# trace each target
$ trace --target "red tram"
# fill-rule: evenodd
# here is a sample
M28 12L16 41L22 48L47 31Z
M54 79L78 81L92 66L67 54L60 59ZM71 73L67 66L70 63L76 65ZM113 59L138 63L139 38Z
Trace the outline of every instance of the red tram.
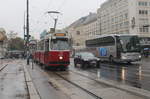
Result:
M70 39L67 33L54 33L47 35L45 38L38 42L38 50L35 51L33 55L34 61L35 61L43 65L44 69L46 67L55 67L60 68L65 70L68 66L70 63Z

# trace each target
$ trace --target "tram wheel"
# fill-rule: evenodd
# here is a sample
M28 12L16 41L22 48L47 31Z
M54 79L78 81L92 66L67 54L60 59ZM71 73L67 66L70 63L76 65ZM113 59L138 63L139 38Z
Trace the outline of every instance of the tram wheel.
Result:
M83 62L82 64L82 68L85 69L89 66L87 62Z
M77 63L74 63L74 67L76 68L77 67Z
M131 62L127 62L127 64L131 65Z
M63 66L59 69L62 71L66 71L67 68Z

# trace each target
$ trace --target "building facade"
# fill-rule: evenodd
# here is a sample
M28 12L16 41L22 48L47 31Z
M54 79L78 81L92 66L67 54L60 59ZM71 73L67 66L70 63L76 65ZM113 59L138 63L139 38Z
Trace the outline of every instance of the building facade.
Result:
M88 13L90 14L86 16L81 18L80 19L76 21L68 27L66 28L68 29L66 29L71 36L73 41L73 46L77 49L84 48L85 46L85 40L86 40L90 38L94 37L95 34L97 34L97 14L93 13Z
M107 0L106 2L102 4L100 8L99 8L97 12L98 32L96 33L101 34L136 34L142 36L150 36L150 27L145 25L150 25L150 0Z
M83 26L84 24L84 32L87 37L85 38L88 39L95 37L96 33L97 35L98 30L96 29L98 29L97 25L98 27L97 22L97 14L93 13L90 13L88 17L84 23Z

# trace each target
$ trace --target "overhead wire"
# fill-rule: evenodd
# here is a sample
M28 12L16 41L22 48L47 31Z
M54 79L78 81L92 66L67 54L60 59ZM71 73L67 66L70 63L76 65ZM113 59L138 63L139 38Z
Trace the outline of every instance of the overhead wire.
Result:
M32 29L31 27L32 31L41 31L44 25L44 28L46 23L47 25L47 23L45 20L43 23L43 19L46 19L42 17L46 15L45 14L44 12L36 19L31 19L31 21L33 21L33 26ZM49 0L47 8L49 5L49 4L54 0ZM48 8L45 9L44 7L43 11L44 11ZM36 27L34 27L35 25L34 24L36 24ZM34 7L35 9L35 6Z
M60 6L59 6L57 10L58 10L58 11L62 9L67 2L67 0L63 0L63 1Z
M64 14L63 10L62 10L65 5L67 2L67 0L63 0L62 2L57 9L57 11L61 11L61 15ZM57 15L57 17L58 17L58 16ZM58 22L58 24L59 24L59 23Z
M48 10L49 8L53 8L54 1L53 0L49 0L49 2L47 3L47 7L46 8L43 8L43 14L41 14L37 19L31 19L31 22L33 22L33 26L31 27L32 31L42 31L42 29L43 27L48 27L48 22L45 20L44 22L43 19L46 19L46 18L44 18L45 17L45 13L47 12L45 10ZM57 11L60 11L64 6L67 1L67 0L63 0L62 3L58 6ZM38 8L37 6L34 5L31 5L32 8ZM52 15L50 15L52 17ZM35 23L36 25L34 25ZM34 26L36 26L35 28ZM47 26L44 25L47 25ZM57 16L57 17L59 17ZM51 6L50 6L51 5ZM33 6L33 7L32 6ZM44 12L45 11L45 12ZM44 16L44 17L43 17ZM53 17L54 18L54 17Z

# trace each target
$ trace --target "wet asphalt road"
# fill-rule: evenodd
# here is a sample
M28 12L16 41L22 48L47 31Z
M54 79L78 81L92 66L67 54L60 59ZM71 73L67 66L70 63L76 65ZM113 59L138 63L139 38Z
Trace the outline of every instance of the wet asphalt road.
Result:
M106 99L146 99L140 96L136 95L135 95L125 91L123 91L101 83L99 83L94 80L81 75L74 72L77 70L80 72L84 71L81 69L75 69L72 62L69 68L70 69L66 71L54 70L49 70L51 69L45 70L45 71L41 69L39 65L34 64L34 68L32 71L30 66L29 68L28 68L32 76L33 81L42 99L101 99L99 98ZM95 95L100 98L93 97L92 95L87 93L85 90ZM85 70L83 70L90 73L89 69ZM76 86L79 86L83 88L84 89L82 89ZM60 77L62 77L68 80L65 80ZM91 70L96 70L93 68L91 68ZM74 85L75 83L77 85ZM71 81L72 83L70 83ZM73 82L74 84L72 84ZM57 74L59 75L56 75Z
M120 90L104 84L99 83L94 80L88 78L74 72L72 72L77 70L80 72L85 71L91 73L89 72L92 72L87 70L92 70L94 71L95 69L93 68L85 70L79 69L75 69L72 62L69 68L70 69L66 71L54 70L42 70L39 65L34 64L34 69L32 70L30 66L27 66L32 77L30 78L32 78L38 92L42 99L96 99L98 98L94 97L78 87L77 87L74 85L75 84L96 95L97 96L102 98L103 99L144 99L143 97L129 93L125 91ZM60 75L64 78L74 83L74 84L72 84L58 76L59 75ZM58 75L55 74L57 73Z
M112 88L113 87L103 85L96 82L95 81L82 76L74 73L71 71L77 71L81 73L88 74L92 77L99 77L99 79L106 79L116 81L123 84L127 84L127 85L136 87L148 90L150 91L150 66L150 58L146 59L147 58L141 60L141 62L130 64L119 64L115 63L111 64L107 62L104 62L100 64L100 68L89 68L84 70L79 68L74 68L73 62L71 58L71 62L72 61L69 67L69 71L60 72L56 72L58 73L64 77L89 90L93 93L102 97L106 97L103 99L122 99L117 97L125 97L128 99L144 99L144 98L122 91L118 89ZM32 76L33 80L34 83L42 99L79 99L79 97L82 99L93 99L92 97L83 91L70 84L53 74L53 72L49 74L50 71L43 71L38 65L34 64L34 69L32 70L30 66L27 66ZM18 63L14 61L5 69L0 74L1 77L0 82L0 89L1 87L0 96L4 98L3 99L14 99L26 99L26 94L25 86L24 84L17 87L15 84L21 82L25 79L21 79L23 75L23 73L21 67L27 61L22 61L22 63ZM67 89L66 93L65 91L60 88L60 89L54 86L49 83L49 78L53 78L54 79ZM19 80L20 78L19 82L15 82L15 81L19 81L18 80L11 81L11 85L12 86L5 86L6 85L10 85L5 82L9 83L10 81L7 81L13 79L18 79L19 76ZM48 74L48 75L44 73L45 72L49 73ZM17 91L11 91L15 89ZM6 95L5 92L9 92ZM12 87L13 84L14 82L14 87L13 85Z
M96 69L90 68L82 71L86 71L90 73L94 73L98 77L101 79L106 79L116 81L123 84L127 84L127 85L148 90L150 91L150 58L143 58L142 61L135 63L129 64L121 63L123 64L115 63L111 63L113 64L106 62L104 62L100 64L100 69L94 68Z

